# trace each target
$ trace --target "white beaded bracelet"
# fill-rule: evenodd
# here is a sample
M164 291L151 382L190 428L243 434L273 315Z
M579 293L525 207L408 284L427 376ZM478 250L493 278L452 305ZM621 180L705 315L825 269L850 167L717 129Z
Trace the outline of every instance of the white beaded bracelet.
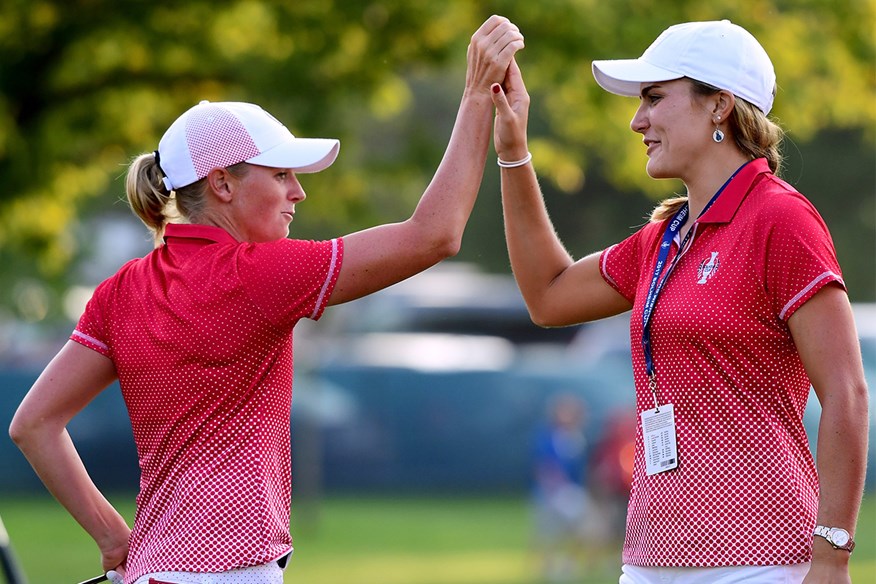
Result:
M522 159L517 161L510 162L504 161L500 158L497 158L497 163L499 167L506 168L513 168L522 166L530 162L532 158L531 152L528 152L526 156Z

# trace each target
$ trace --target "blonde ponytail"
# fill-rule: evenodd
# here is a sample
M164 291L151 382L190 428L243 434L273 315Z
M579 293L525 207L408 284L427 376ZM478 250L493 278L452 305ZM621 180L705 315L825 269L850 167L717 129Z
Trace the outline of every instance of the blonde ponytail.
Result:
M178 216L173 199L172 192L168 192L163 183L163 175L152 153L146 153L138 156L130 163L126 179L126 192L129 204L134 212L152 233L156 248L162 243L165 227L169 220Z

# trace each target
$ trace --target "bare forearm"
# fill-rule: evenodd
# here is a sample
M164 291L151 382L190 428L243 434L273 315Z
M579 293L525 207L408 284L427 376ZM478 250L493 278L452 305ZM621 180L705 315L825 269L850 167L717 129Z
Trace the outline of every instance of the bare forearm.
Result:
M18 408L10 426L10 436L20 448L48 489L94 539L101 551L104 569L113 569L123 563L127 554L130 530L122 517L108 502L93 484L66 430L67 423L116 378L115 367L110 359L75 342L68 341L39 377Z
M822 411L817 442L817 463L820 485L820 495L818 521L822 525L842 527L853 533L856 524L864 487L868 436L868 403L866 386L840 393L848 396L848 403L826 405Z
M449 143L442 161L409 222L420 237L425 237L427 247L435 246L449 255L455 254L460 246L464 228L473 208L482 180L486 156L491 137L493 102L491 95L492 86L506 78L515 53L524 47L523 38L518 28L506 18L493 15L473 34L467 52L467 64L465 88Z
M820 494L817 521L819 525L844 529L854 535L864 484L868 428L868 394L853 314L845 290L837 285L828 285L819 291L790 317L788 324L799 354L822 408L817 443L817 467L820 485ZM805 582L849 582L848 568L849 556L847 551L834 549L825 538L815 536L812 540L812 564Z
M470 91L463 98L446 151L436 172L418 204L411 221L417 224L420 236L449 246L453 254L457 250L480 188L491 135L492 111L492 101L485 92Z
M817 524L828 527L837 527L845 529L854 537L865 479L868 426L867 399L866 387L862 385L861 389L840 393L851 397L847 403L830 403L824 407L820 421L817 445L817 462L820 490ZM806 581L820 582L827 578L838 578L830 581L847 582L849 555L847 551L834 549L829 542L821 537L813 537L812 567Z
M445 154L431 182L422 196L411 218L401 223L386 224L345 236L344 261L338 282L329 304L337 304L361 297L402 280L456 254L460 247L465 225L470 215L480 187L489 142L492 104L488 98L465 97L462 104Z
M530 305L545 293L556 277L572 264L573 260L561 242L554 229L545 206L535 173L530 164L522 167L502 170L502 192L505 232L511 266L522 293Z
M329 302L335 304L361 297L407 278L458 252L465 226L470 216L480 187L491 133L493 103L489 89L505 76L514 54L523 47L523 38L516 26L504 17L493 15L475 32L468 47L465 89L448 145L440 165L410 218L400 223L389 224L351 234L344 238L344 258L336 286Z
M54 432L43 428L19 437L15 440L40 478L54 497L61 503L103 550L115 543L119 544L126 541L130 531L124 519L99 491L89 476L66 430L62 429Z

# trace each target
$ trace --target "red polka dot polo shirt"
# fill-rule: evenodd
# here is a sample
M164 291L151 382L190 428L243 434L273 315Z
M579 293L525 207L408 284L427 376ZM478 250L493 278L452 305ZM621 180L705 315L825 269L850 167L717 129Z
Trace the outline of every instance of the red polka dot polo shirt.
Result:
M818 480L802 422L810 385L786 323L794 312L826 284L843 285L835 251L826 226L814 207L799 193L770 173L765 159L758 159L743 167L697 224L693 235L659 297L651 321L652 348L660 402L675 404L679 468L648 477L645 472L641 427L637 430L635 466L623 556L624 563L647 566L715 566L787 564L808 561L817 509ZM602 253L600 263L604 279L632 303L631 340L638 412L654 407L654 399L648 385L641 341L643 305L666 223L648 224L632 236ZM678 238L669 257L677 253Z
M71 338L113 360L130 416L141 467L140 490L127 567L129 581L153 571L188 571L215 572L267 563L290 551L289 529L290 477L290 415L293 369L292 329L300 318L320 318L340 271L343 250L342 239L319 242L284 239L267 243L239 243L222 229L200 225L168 225L164 244L143 258L129 262L97 288Z

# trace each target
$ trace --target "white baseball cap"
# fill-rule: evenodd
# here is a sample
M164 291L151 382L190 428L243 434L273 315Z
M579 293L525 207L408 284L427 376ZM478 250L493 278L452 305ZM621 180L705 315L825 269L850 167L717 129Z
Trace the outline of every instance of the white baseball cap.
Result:
M297 138L281 123L258 105L240 102L216 102L202 101L183 114L171 125L160 140L157 155L160 167L165 176L164 183L168 191L183 187L202 179L214 168L222 168L244 162L275 168L288 168L301 173L311 173L321 171L333 163L339 151L339 141L335 139L311 138Z
M719 21L691 22L672 26L665 30L638 59L592 61L592 70L597 83L609 92L626 96L640 96L640 83L666 81L687 77L726 90L758 107L765 115L771 110L776 90L776 77L770 58L756 39L745 29L726 20Z

